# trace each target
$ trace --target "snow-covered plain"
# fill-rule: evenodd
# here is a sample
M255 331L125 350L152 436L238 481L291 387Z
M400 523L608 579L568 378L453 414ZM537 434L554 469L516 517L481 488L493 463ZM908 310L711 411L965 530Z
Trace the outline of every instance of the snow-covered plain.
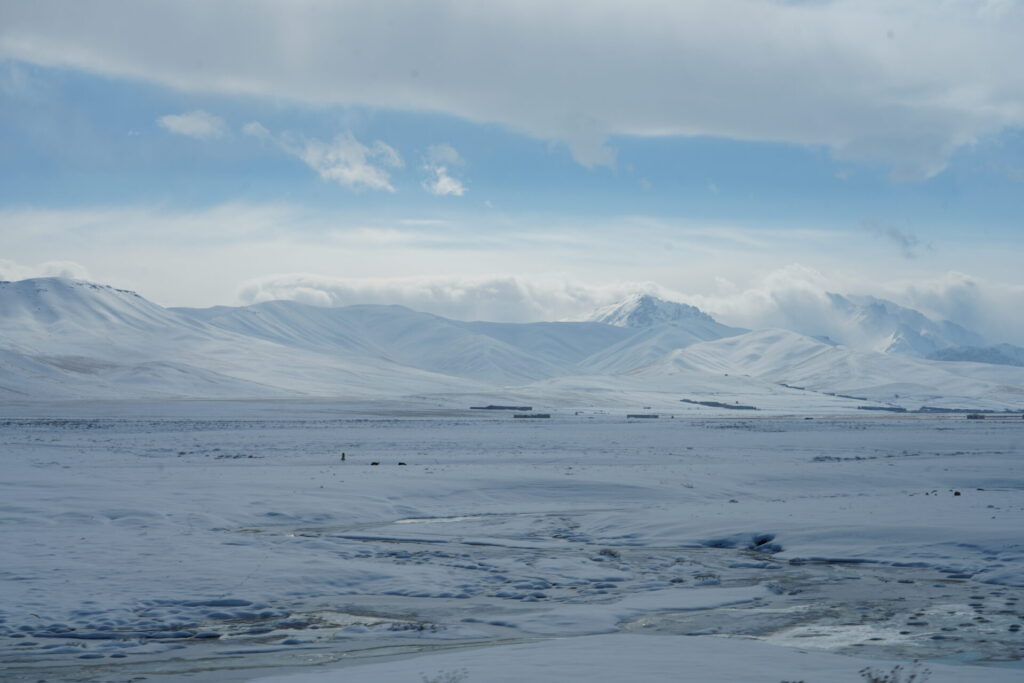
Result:
M857 681L865 665L882 670L920 657L938 681L1017 681L1024 677L1024 497L1024 420L967 420L960 416L707 416L682 406L653 420L626 419L624 410L577 408L540 421L452 408L423 400L365 403L328 401L9 403L0 408L4 475L0 481L0 664L3 680L176 680L415 681L422 679L478 681Z

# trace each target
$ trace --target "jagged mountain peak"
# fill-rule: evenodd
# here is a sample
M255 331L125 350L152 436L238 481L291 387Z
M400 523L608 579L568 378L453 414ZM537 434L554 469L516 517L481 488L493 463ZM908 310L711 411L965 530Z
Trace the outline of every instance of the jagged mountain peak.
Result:
M621 302L600 308L588 317L587 321L604 323L619 327L642 328L665 323L669 324L690 321L715 322L713 318L696 307L682 303L664 300L649 294L635 294Z
M943 348L959 346L982 346L985 340L978 334L948 320L935 320L916 310L884 299L865 295L843 295L826 293L834 309L845 317L848 336L842 340L845 344L862 349L920 357L926 357Z

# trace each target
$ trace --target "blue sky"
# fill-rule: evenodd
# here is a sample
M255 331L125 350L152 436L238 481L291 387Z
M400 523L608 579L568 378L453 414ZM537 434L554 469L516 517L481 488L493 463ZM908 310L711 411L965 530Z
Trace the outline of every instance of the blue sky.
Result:
M402 292L411 279L448 292L514 280L520 298L532 289L590 292L562 308L537 303L518 315L550 316L643 287L730 311L729 296L760 291L786 274L803 273L792 286L856 290L900 298L966 281L997 291L999 301L1015 301L1022 285L1016 264L1024 246L1024 83L1011 64L1020 63L1024 5L1015 1L781 3L771 0L676 3L496 3L476 13L457 2L360 4L278 3L90 3L88 8L44 1L4 3L0 21L0 276L69 272L134 288L166 304L236 303L261 282L283 297L294 294L280 282L350 282Z
M610 136L609 143L616 151L615 165L587 168L574 161L565 144L535 139L502 125L470 122L451 115L342 105L320 106L264 98L185 93L146 83L8 60L4 65L7 88L0 117L1 174L0 201L5 206L67 208L123 204L195 209L231 202L290 201L334 211L385 213L391 217L471 214L475 212L544 213L585 218L614 214L721 221L754 227L758 225L849 229L878 224L939 237L953 237L965 228L1016 237L1021 224L1024 183L1024 129L1006 129L957 151L940 174L924 180L893 180L886 164L838 162L824 146L734 140L707 136ZM300 160L241 131L253 120L272 130L326 141L346 131L362 142L381 140L399 152L406 164L391 174L396 193L381 193L324 180ZM450 170L463 178L464 196L437 197L424 189L423 157L432 145L449 144L464 160ZM224 133L212 140L173 133L157 123L162 116L203 111L224 121Z

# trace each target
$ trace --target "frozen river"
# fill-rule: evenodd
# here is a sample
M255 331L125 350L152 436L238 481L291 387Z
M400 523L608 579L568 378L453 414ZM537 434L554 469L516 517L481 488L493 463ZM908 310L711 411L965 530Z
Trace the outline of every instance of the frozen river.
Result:
M1020 680L1024 641L1024 422L943 417L626 419L624 414L555 414L551 420L516 420L505 414L426 414L328 404L178 404L11 407L0 421L0 543L0 664L4 680L244 680L285 674L328 681L339 666L355 680L420 680L422 670L473 683L538 676L515 666L540 665L557 681L555 662L586 680L667 680L657 672L680 656L707 666L699 681L736 680L859 680L858 669L921 658L933 671L932 681ZM601 663L612 647L626 669Z

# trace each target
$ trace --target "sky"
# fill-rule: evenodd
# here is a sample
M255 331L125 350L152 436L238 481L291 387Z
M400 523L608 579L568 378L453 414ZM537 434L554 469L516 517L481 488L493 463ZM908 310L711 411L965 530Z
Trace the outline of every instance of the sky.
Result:
M130 288L163 305L204 306L292 298L316 304L397 303L458 318L524 321L573 317L639 290L697 304L735 325L766 320L766 311L832 292L879 295L975 327L996 341L1024 342L1024 322L1015 322L1024 300L1024 40L1024 0L579 0L326 2L318 0L56 2L9 0L0 4L0 279L64 275Z

